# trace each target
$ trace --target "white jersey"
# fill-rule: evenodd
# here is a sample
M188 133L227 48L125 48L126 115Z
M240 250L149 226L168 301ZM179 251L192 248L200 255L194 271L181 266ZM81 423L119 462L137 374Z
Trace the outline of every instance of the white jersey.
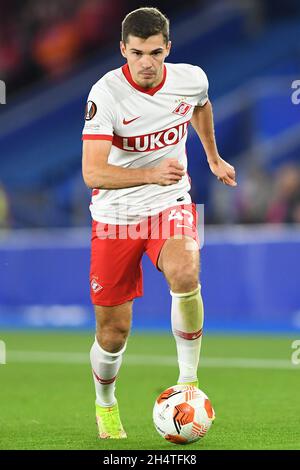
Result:
M187 159L185 147L188 127L195 106L203 106L207 101L208 82L205 73L200 67L187 64L177 64L165 63L163 81L156 88L146 89L139 86L133 81L127 64L104 75L92 88L88 98L85 125L83 131L83 139L104 139L112 141L112 146L108 159L108 163L126 168L155 167L168 158L177 158L187 171ZM100 222L115 224L134 224L139 222L146 216L156 214L171 206L190 203L190 180L187 172L182 179L175 184L165 186L150 184L126 188L93 190L90 208L93 219Z

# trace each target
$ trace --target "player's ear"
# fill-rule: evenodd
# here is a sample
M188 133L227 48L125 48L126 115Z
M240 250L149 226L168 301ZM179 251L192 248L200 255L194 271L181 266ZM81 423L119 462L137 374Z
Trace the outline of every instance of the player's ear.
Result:
M123 57L126 58L126 46L123 41L120 41L120 50Z
M166 57L170 54L171 46L171 41L168 41L168 43L166 47L167 48L167 52Z

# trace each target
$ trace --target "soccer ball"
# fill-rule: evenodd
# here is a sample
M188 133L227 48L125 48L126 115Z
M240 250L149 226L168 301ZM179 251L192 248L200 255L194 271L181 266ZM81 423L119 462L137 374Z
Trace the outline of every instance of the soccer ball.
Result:
M162 437L171 442L177 444L185 444L197 441L205 435L209 429L215 417L215 412L206 394L198 388L188 385L175 385L162 392L156 400L153 410L153 419L155 427L158 432Z

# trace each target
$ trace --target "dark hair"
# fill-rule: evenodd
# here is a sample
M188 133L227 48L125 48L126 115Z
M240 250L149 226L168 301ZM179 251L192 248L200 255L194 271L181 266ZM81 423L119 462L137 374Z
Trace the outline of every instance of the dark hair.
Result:
M126 15L122 23L122 40L124 43L128 42L128 36L130 35L144 39L146 39L152 35L156 35L160 33L163 35L165 43L168 44L169 38L169 21L167 17L163 14L156 8L148 7L144 7L135 10Z

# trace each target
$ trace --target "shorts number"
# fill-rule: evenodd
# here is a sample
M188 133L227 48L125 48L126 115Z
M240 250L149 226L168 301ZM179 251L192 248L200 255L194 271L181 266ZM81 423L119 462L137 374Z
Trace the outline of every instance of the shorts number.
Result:
M169 221L174 220L184 221L184 215L188 216L187 217L187 223L188 223L192 226L193 221L194 217L193 214L189 211L185 209L178 210L174 209L172 209L169 215L168 219ZM187 225L177 224L177 227L187 227Z

